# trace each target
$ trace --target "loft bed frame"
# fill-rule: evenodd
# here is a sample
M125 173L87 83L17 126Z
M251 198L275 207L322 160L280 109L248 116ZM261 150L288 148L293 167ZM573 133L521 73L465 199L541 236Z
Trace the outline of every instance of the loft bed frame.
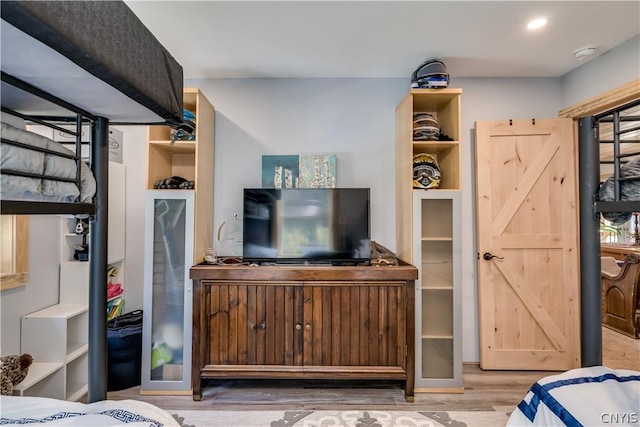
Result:
M91 128L91 168L96 184L95 197L88 203L0 199L0 214L55 214L90 215L91 238L90 242L88 388L88 402L94 402L106 399L107 383L107 324L106 309L107 291L108 155L109 125L160 124L182 128L182 68L122 1L41 1L33 2L4 0L0 9L2 21L1 31L2 111L41 125L64 131L76 137L76 153L65 156L76 161L76 178L67 181L80 185L81 139L81 126L89 124ZM9 175L50 180L51 176L36 176L5 170L2 177ZM75 130L62 130L60 123L75 123Z
M8 74L0 71L0 79L2 83L24 92L23 96L34 96L43 101L48 102L64 110L61 115L51 116L28 115L3 106L0 107L1 111L23 119L26 123L37 124L73 136L75 148L73 154L68 154L30 145L2 137L2 144L6 147L10 146L23 148L32 151L73 160L75 164L75 178L66 178L38 173L33 173L3 168L0 173L4 175L73 183L77 188L81 188L81 166L82 125L88 123L97 130L92 123L98 123L98 118L93 115ZM0 200L2 214L22 214L26 213L45 214L64 214L87 215L96 213L95 204L80 201L66 202L56 202L32 200L6 200L4 198ZM59 126L66 123L71 123L75 125L73 130ZM91 139L96 141L103 135L94 135ZM3 156L7 155L6 151Z
M636 99L599 114L580 117L578 121L579 131L580 222L581 294L581 350L582 366L586 367L602 365L601 267L600 248L600 216L604 213L640 212L640 195L636 198L623 195L622 187L627 183L640 180L640 176L623 176L622 168L629 159L640 154L640 150L634 148L640 141L640 99ZM613 167L612 175L614 191L613 200L600 200L599 191L602 185L601 165L610 163ZM601 147L610 146L610 158L601 159ZM605 135L602 131L603 125L609 127Z

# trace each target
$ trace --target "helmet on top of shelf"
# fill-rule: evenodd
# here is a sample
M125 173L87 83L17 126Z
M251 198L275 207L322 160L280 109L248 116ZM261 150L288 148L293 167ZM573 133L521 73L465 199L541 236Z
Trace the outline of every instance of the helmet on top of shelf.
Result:
M438 123L434 116L432 114L424 113L417 113L413 115L413 140L432 140L436 141L439 140L440 130Z
M445 64L439 60L428 60L419 66L413 73L411 79L411 88L446 88L449 84L449 76Z
M439 166L435 156L427 153L419 153L414 155L413 160L413 188L422 189L432 189L439 188L441 181L441 175Z

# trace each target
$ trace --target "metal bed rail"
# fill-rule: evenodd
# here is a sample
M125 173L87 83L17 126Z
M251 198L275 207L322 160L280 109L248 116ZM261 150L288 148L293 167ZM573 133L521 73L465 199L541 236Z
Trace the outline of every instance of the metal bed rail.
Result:
M640 154L640 151L621 153L621 145L640 141L622 139L624 135L640 130L640 115L621 115L625 111L640 105L640 98L598 115L581 117L578 122L579 138L579 173L580 221L581 325L581 360L584 367L602 365L601 261L600 256L600 213L605 212L640 212L640 200L621 200L621 185L625 180L640 179L640 177L622 177L620 169L629 157ZM613 155L614 201L601 201L598 197L600 185L600 165L606 163L601 161L599 148L601 143L613 144ZM613 123L612 140L600 140L600 123ZM639 122L638 126L630 126L621 129L621 122Z
M634 107L640 105L640 100L636 100L614 109L598 115L593 116L593 124L596 130L596 134L598 137L598 130L601 123L611 123L613 127L613 139L609 140L597 140L601 144L612 144L613 148L613 160L609 161L598 160L601 165L612 161L613 167L614 189L614 200L610 201L594 200L594 212L597 217L600 213L615 212L636 212L640 211L640 200L621 200L621 186L624 181L636 180L640 179L640 176L622 177L620 171L622 166L626 163L625 159L639 155L640 151L628 151L623 154L621 148L622 144L636 144L640 141L634 140L622 140L623 136L640 130L640 115L622 115L621 113ZM638 123L638 125L631 126L621 129L621 123Z
M70 115L62 116L49 116L29 115L5 106L0 107L1 111L21 118L29 122L44 126L71 135L75 138L75 153L65 153L1 138L1 143L73 160L76 165L74 178L66 178L44 174L36 174L2 168L0 174L45 179L60 182L71 182L81 191L81 166L82 158L81 153L82 139L82 123L90 123L96 120L95 116L60 99L43 91L36 87L4 72L0 72L1 81L68 111ZM95 205L91 203L67 202L48 202L17 200L1 200L0 210L1 214L21 214L25 213L34 214L90 214L95 213ZM65 128L57 124L72 123L76 126L74 130Z

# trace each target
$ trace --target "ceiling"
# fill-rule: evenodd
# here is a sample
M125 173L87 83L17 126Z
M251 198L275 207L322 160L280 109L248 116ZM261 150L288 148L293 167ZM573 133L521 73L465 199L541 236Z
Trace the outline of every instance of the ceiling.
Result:
M216 78L388 78L407 78L424 60L438 58L444 61L451 77L559 77L640 33L640 1L310 1L174 1L124 0L127 4L183 67L185 79ZM597 46L596 55L578 62L573 55L575 50L590 45ZM527 21L542 16L549 20L544 28L534 31L526 30Z

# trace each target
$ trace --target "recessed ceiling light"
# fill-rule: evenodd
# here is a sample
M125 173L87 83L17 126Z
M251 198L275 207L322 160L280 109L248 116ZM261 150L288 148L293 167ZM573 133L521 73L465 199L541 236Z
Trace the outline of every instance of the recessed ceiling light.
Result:
M597 50L597 46L584 46L574 51L573 55L574 55L575 59L579 60L579 61L584 59L595 54Z
M538 18L531 21L527 24L527 28L530 30L535 30L544 27L547 23L547 19L545 18Z

